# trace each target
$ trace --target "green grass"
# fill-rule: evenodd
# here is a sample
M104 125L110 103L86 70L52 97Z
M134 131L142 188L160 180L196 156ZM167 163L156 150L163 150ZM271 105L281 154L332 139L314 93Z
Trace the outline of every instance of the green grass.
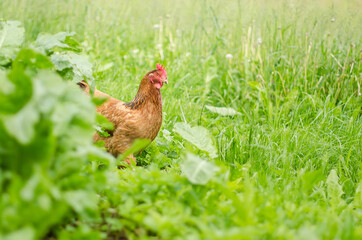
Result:
M122 180L104 195L110 200L99 203L107 224L100 226L87 223L79 231L84 233L90 227L114 237L126 235L130 238L169 239L355 239L362 237L362 104L361 39L362 5L357 1L178 1L139 1L97 0L89 1L1 0L0 5L2 19L23 21L26 31L26 43L32 43L40 32L55 33L62 31L73 31L94 64L97 88L127 102L135 95L141 78L159 62L166 66L169 82L162 90L164 105L164 122L157 140L137 159L143 165L134 171L126 170L119 173ZM193 185L180 175L180 164L186 151L190 151L207 159L207 155L172 131L176 122L186 122L192 126L200 125L209 130L218 149L217 163L223 170L206 186ZM221 116L206 110L205 105L234 108L242 114L234 116ZM108 62L114 65L105 71L100 71ZM232 54L233 58L227 59L226 54Z

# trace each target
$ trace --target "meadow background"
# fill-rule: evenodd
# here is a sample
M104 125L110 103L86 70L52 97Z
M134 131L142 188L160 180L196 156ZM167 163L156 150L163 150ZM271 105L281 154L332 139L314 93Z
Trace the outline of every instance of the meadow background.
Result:
M158 63L164 64L167 70L169 84L162 88L164 120L159 136L137 159L139 167L119 170L113 165L104 163L115 161L109 156L105 156L90 146L95 114L93 105L85 98L69 100L69 104L80 111L90 110L79 116L86 126L86 133L80 138L74 129L62 129L62 138L46 145L38 140L32 140L36 147L20 141L5 132L6 122L0 124L0 155L1 210L0 237L7 239L98 239L102 238L123 239L360 239L362 235L362 110L361 41L362 6L360 1L242 1L168 1L68 0L56 1L34 0L1 0L0 5L0 18L4 20L19 20L25 28L24 48L31 45L40 33L76 32L75 38L93 65L94 82L98 89L124 101L131 101L135 95L141 78ZM196 161L205 162L208 167L195 181L188 173L187 162L193 167ZM185 126L193 127L200 126L208 132L191 128L194 138L179 132L180 121ZM234 108L239 114L217 113L207 106ZM49 136L58 139L57 121L52 118L53 124L49 124ZM24 161L25 156L7 153L9 149L32 154L32 161ZM75 88L59 99L70 99L81 92ZM87 146L85 153L73 150L78 146ZM42 131L37 124L34 131L41 136ZM44 153L47 157L45 163L33 159L43 159Z

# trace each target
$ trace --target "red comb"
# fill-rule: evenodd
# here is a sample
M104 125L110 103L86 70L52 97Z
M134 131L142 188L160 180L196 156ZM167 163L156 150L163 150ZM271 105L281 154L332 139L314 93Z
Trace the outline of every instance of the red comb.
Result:
M157 63L157 65L156 65L158 70L165 71L165 69L162 64Z
M166 78L167 76L166 70L165 67L161 64L157 63L156 67L157 65L157 70L158 70L162 71Z

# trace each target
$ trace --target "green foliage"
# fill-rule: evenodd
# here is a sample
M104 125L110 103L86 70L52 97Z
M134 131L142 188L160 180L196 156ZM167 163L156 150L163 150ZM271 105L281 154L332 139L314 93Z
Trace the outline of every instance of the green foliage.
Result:
M205 151L206 152L213 158L217 157L217 151L213 144L212 139L207 129L201 126L197 126L193 127L190 126L186 123L179 122L174 124L174 131L181 135L183 138L196 146L201 150Z
M93 132L93 126L96 122L95 107L88 97L83 94L77 85L65 81L53 71L53 65L47 57L30 49L22 49L12 63L10 69L3 71L1 77L1 83L6 87L2 89L0 96L2 103L0 111L0 182L1 188L0 209L1 213L0 237L7 239L37 239L49 234L52 228L65 223L75 217L92 221L99 221L100 214L97 209L98 198L96 194L99 184L107 183L107 175L96 166L112 166L114 161L113 157L92 146L91 139Z
M102 115L98 113L97 113L96 117L97 123L96 129L98 133L99 134L104 137L108 137L111 135L107 132L108 130L110 131L114 130L114 126L113 123L109 122L107 118Z
M33 85L32 87L31 81L28 76L26 76L23 69L20 69L20 71L15 71L9 72L1 71L1 84L2 86L0 94L0 100L2 103L0 107L1 113L6 114L16 113L28 102L32 95L32 91ZM8 75L8 77L5 76Z
M44 0L1 0L2 18L22 21L0 21L0 47L0 239L362 239L362 194L361 165L362 159L361 36L359 4L358 0L344 1L189 1L134 1L124 4L116 0L86 2L73 0L55 2ZM118 169L116 165L125 155L115 159L103 150L101 142L91 145L94 126L106 136L113 125L95 113L95 107L105 100L85 97L74 82L83 80L112 96L127 102L134 97L140 80L146 72L155 68L156 62L166 65L169 83L161 89L163 100L163 125L157 139L136 157L139 165ZM150 143L139 140L127 153L136 153Z
M74 33L61 32L53 35L49 34L39 34L36 40L32 45L32 48L45 54L49 56L55 68L62 77L67 80L71 80L75 82L86 80L90 85L94 84L91 82L94 80L93 75L92 65L88 59L88 57L79 53L82 51L80 44L72 37L76 34Z
M183 173L190 182L196 184L205 185L209 180L213 178L215 174L219 169L218 167L213 164L202 159L195 155L188 153L185 160L183 161L181 165L181 169Z
M131 154L138 153L144 149L150 144L150 140L148 139L136 139L130 148L126 150L123 154L118 157L119 160L122 161Z
M210 111L214 113L216 113L220 115L226 116L230 116L239 115L241 114L234 109L232 108L219 107L215 107L207 105L204 106Z
M46 34L39 34L37 38L32 47L37 50L45 54L50 54L58 50L69 50L75 52L80 52L81 50L79 43L72 37L76 34L74 33L61 32L53 35L45 33Z
M344 202L342 198L343 193L342 187L339 183L339 178L336 172L337 171L333 169L328 176L327 181L326 179L328 197L333 208L334 207L338 207L338 205L342 204L342 206Z
M0 20L0 67L8 65L12 60L15 56L24 40L24 29L25 28L21 27L21 22L17 21L6 21Z
M73 80L74 82L78 82L84 80L84 78L92 80L93 78L92 73L92 65L86 57L76 53L68 51L57 54L52 54L51 59L55 66L58 71L60 71L62 76L66 79Z

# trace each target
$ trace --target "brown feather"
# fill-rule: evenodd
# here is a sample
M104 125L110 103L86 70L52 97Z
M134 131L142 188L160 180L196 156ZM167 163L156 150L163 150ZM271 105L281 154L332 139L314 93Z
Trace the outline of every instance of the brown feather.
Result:
M132 102L125 103L106 94L96 89L95 88L94 95L96 97L107 97L108 99L105 103L98 107L97 106L97 111L106 117L111 122L114 124L114 129L110 137L103 137L96 133L94 134L93 141L103 140L108 151L115 156L121 154L130 147L136 139L150 139L152 142L156 137L160 129L162 122L162 98L160 90L156 88L149 78L155 74L156 74L157 70L153 70L144 77L141 82L137 93ZM83 80L80 85L85 92L89 93L89 87Z

